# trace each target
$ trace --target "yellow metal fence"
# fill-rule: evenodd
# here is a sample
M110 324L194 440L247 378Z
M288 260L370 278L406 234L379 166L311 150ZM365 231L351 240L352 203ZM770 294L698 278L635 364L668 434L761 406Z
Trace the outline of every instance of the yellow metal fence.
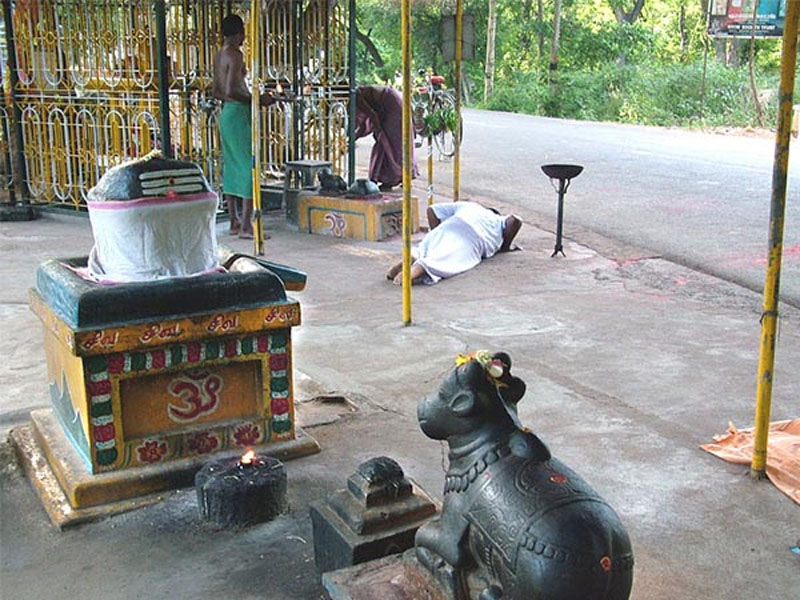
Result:
M154 4L151 0L19 0L11 3L18 85L12 90L5 72L6 107L0 106L4 134L14 126L11 102L20 110L26 182L32 201L82 207L88 192L107 168L160 146L159 77ZM333 161L335 171L345 173L347 165L348 94L346 6L327 0L261 0L260 81L281 85L298 93L298 103L274 105L262 111L262 179L266 182L282 177L285 161L299 158L322 158ZM217 126L218 107L211 97L213 58L222 43L221 21L229 9L248 20L252 0L166 0L167 61L171 139L173 155L199 163L214 186L220 181L221 168ZM249 64L250 43L243 47ZM8 136L0 136L0 144L7 144Z

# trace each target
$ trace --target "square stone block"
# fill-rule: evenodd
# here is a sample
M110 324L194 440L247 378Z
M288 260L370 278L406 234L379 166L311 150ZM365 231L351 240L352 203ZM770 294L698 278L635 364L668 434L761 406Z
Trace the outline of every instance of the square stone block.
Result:
M353 524L346 522L331 504L323 502L312 503L310 508L313 530L315 558L316 565L321 572L327 572L394 554L400 553L414 546L414 540L417 529L435 513L435 505L432 499L419 488L415 486L415 495L394 506L388 505L376 507L374 513L384 512L386 526L374 528L371 533L360 533L353 529Z

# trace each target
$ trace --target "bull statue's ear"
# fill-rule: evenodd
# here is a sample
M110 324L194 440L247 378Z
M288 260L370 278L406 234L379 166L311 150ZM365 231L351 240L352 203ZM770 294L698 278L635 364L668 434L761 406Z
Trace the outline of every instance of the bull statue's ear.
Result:
M526 384L520 379L514 376L508 376L506 383L507 387L499 389L503 398L506 402L516 406L524 395L526 390Z
M475 405L475 394L471 391L461 391L453 396L449 405L452 411L459 417L467 416L472 412Z
M502 375L496 378L500 385L498 389L504 401L508 404L515 406L525 394L526 384L520 378L516 377L511 374L511 358L506 352L499 352L492 355L492 359L501 363L503 370Z

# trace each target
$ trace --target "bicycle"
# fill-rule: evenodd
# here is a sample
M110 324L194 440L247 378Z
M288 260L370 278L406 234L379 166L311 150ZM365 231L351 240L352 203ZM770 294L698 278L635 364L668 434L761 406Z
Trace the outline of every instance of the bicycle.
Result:
M421 139L430 135L441 156L449 158L455 154L455 132L459 131L459 143L463 138L463 123L456 113L455 99L452 93L444 88L445 77L431 74L422 69L418 73L418 77L422 78L424 85L419 85L413 90L412 99L412 117L415 134L420 135L420 140L416 144L419 148L422 144Z

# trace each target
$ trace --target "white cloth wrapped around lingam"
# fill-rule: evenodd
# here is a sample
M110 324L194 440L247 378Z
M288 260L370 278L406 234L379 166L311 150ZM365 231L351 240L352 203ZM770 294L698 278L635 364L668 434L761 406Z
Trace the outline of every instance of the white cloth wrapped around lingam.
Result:
M109 169L89 193L87 202L95 243L89 257L87 272L89 278L105 283L144 281L201 274L218 269L215 217L218 202L199 166L193 163L163 158L160 153L152 153L144 157Z

